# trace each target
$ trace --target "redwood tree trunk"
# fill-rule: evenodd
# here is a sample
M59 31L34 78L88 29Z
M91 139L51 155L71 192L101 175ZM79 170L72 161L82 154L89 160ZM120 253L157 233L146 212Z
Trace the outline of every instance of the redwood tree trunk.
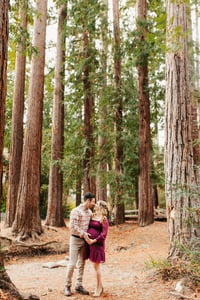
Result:
M145 226L150 224L154 222L153 199L152 187L151 180L151 146L150 123L150 105L148 89L148 60L147 49L144 48L147 47L146 38L146 25L145 27L147 10L146 5L146 0L138 0L138 18L137 22L138 34L138 47L140 50L140 57L138 61L138 86L139 108L139 174L138 191L139 209L138 222L139 226Z
M3 158L4 138L5 116L5 106L7 86L7 69L8 47L8 13L9 1L5 0L0 1L0 207L1 209L2 195L2 179L3 161L2 156ZM1 249L1 243L0 246L0 290L7 296L11 299L15 299L22 300L21 296L7 274L4 267L4 260L3 253Z
M64 66L65 58L65 41L64 26L66 22L67 12L67 4L63 4L59 9L58 14L59 18L58 19L57 46L57 54L55 68L55 88L54 92L53 115L52 135L51 158L50 175L49 180L48 203L48 208L47 213L46 224L60 227L65 225L63 216L62 203L63 181L63 173L61 167L61 163L63 158L64 144L64 83L64 78L65 64Z
M21 33L21 41L17 44L15 74L14 95L13 99L12 116L11 142L11 146L9 158L9 175L8 192L6 206L6 219L5 223L8 227L12 226L15 217L16 207L16 202L17 198L20 175L21 163L23 144L23 128L24 106L25 75L26 61L26 57L25 53L26 47L26 37L25 33L27 29L27 13L28 5L27 1L23 1L23 3L20 2L19 13L20 24L20 28L23 28L24 33Z
M198 186L200 186L200 143L199 145L200 137L200 129L199 131L200 124L198 124L198 120L199 118L198 113L200 116L200 111L198 111L200 106L200 103L199 98L194 96L192 103L191 113L192 123L192 132L193 148L194 166L195 179Z
M200 63L199 65L200 59L199 54L196 50L200 46L199 41L200 39L199 34L199 30L200 20L198 16L198 3L193 7L189 7L188 13L190 17L188 19L189 21L187 26L190 33L188 37L189 43L193 45L193 49L192 53L194 58L189 62L189 69L191 85L190 89L192 90L191 105L191 119L193 147L194 167L195 179L198 186L200 186L200 142L199 144L200 138L200 99L199 95L200 87ZM193 27L192 24L192 18L193 20Z
M98 201L99 200L107 201L107 188L106 177L108 169L108 162L106 150L108 139L106 135L107 119L106 121L105 115L106 117L108 112L107 105L104 98L107 85L107 62L108 44L107 40L108 32L108 0L104 0L105 10L104 14L103 14L101 27L102 33L101 38L102 36L102 40L101 63L101 68L103 76L102 80L102 84L100 93L99 110L99 129L100 133L98 137L98 151L99 151L98 155L99 161L98 165L97 184L97 193L96 197Z
M188 15L187 4L185 3L167 1L167 49L169 49L166 56L166 74L167 78L166 87L166 101L165 124L166 139L165 142L165 171L166 193L168 220L168 227L170 240L169 255L171 257L182 256L181 246L186 246L194 250L195 248L199 249L198 241L200 237L200 217L199 213L200 209L199 192L198 187L195 180L191 123L191 100L189 78L188 47ZM179 35L175 34L177 27L181 28Z
M2 187L3 165L3 159L4 139L5 116L5 105L7 89L7 69L8 47L8 9L9 1L1 1L0 6L0 204L1 206L2 196Z
M24 300L24 297L22 297L15 286L12 282L7 273L5 270L4 265L3 255L1 251L0 254L0 296L4 297L0 299ZM1 8L1 4L0 6Z
M80 178L79 174L77 174L76 181L76 201L75 199L76 203L76 205L77 207L80 203L81 205L81 197L82 199L81 195L82 183L82 178Z
M115 192L114 215L114 224L122 224L125 220L124 205L122 197L123 194L122 175L123 147L122 144L122 106L121 79L121 64L120 41L120 36L119 13L119 0L113 0L113 13L114 35L114 76L115 92L114 115L114 129L116 137L115 140L115 159L114 157L115 165Z
M39 213L40 191L41 152L42 132L43 95L44 83L45 48L46 29L47 9L47 0L38 0L36 3L36 14L34 24L33 46L38 50L38 54L32 57L30 84L26 129L22 160L21 173L18 192L17 207L15 219L12 230L19 235L19 238L25 239L31 236L33 238L42 233L41 219Z
M86 30L83 37L84 47L84 57L86 62L84 66L84 77L83 81L84 87L84 130L86 142L85 154L83 163L84 173L84 193L89 192L96 194L96 186L95 177L93 173L93 163L95 151L94 150L94 97L92 93L92 87L90 77L91 66L91 62L88 62L90 57L89 46L89 34L87 30Z

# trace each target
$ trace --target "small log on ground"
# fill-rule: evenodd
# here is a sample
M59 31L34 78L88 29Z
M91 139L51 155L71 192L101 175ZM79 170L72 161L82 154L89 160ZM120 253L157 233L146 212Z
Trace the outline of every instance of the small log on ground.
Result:
M66 243L59 242L55 240L46 242L41 242L37 243L17 241L16 240L6 239L5 237L1 237L2 251L4 254L5 259L7 260L14 256L24 256L22 255L30 256L41 255L54 254L58 254L67 253L69 250L69 245ZM4 242L7 241L6 243Z

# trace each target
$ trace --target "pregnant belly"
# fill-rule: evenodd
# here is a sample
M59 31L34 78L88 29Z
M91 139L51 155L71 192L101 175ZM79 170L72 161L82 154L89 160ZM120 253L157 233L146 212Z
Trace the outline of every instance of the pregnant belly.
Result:
M95 239L99 234L99 232L93 229L89 229L88 232L89 234L90 232L90 237L91 239Z

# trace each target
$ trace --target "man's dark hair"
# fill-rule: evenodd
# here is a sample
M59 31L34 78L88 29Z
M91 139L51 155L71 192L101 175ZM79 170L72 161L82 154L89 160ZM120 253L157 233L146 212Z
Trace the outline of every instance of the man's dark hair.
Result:
M86 199L91 199L95 198L95 195L93 193L89 192L85 194L84 197L84 201L88 200Z

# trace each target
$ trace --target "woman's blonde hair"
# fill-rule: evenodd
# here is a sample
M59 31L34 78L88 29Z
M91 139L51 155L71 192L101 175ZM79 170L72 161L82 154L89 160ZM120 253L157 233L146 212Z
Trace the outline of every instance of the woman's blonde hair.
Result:
M97 201L98 206L99 205L101 216L100 222L103 223L104 219L108 216L108 206L106 202L102 200L98 200L100 201Z

